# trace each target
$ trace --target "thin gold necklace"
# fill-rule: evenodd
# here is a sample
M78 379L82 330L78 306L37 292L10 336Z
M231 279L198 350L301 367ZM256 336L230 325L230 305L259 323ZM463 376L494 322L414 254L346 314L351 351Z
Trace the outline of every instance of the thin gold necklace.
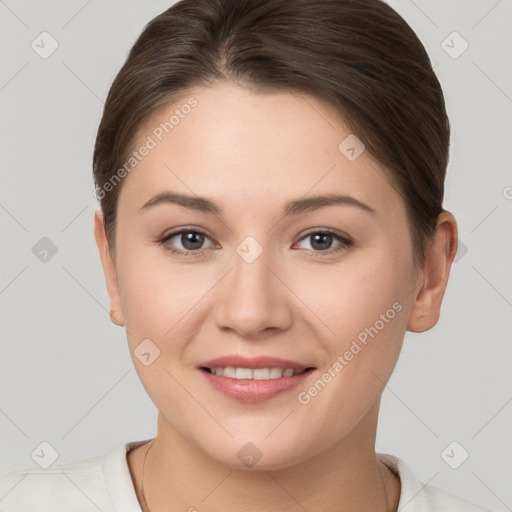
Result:
M144 473L147 455L152 446L154 442L154 439L146 451L143 463L142 477L141 482L141 486L140 490L142 499L143 499L144 505L146 512L150 512L147 503L144 493L143 485L144 479Z
M154 440L152 440L149 447L146 451L143 463L142 475L140 491L142 499L143 499L144 505L146 512L150 512L144 493L143 483L144 481L144 475L146 460L149 451L153 445ZM381 471L378 469L384 493L386 506L386 512L392 512L389 504L387 491ZM382 464L385 466L382 462L378 460L377 462Z

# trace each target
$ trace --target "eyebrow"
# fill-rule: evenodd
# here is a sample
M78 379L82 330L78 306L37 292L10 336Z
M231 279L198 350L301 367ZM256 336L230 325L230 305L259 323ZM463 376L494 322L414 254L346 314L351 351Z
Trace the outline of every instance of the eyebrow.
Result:
M375 214L376 213L374 209L351 196L338 194L328 194L309 197L291 201L285 204L283 215L288 216L316 210L326 206L337 205L342 205L355 207L367 212ZM145 211L160 204L176 204L186 208L204 213L222 216L222 212L221 208L209 199L202 197L175 193L166 191L156 195L143 204L139 211Z

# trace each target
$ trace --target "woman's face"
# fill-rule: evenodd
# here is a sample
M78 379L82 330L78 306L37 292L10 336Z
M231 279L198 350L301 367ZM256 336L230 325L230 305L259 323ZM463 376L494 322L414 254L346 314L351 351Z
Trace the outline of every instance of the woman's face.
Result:
M378 409L379 397L397 361L414 299L417 280L404 202L386 179L383 168L364 149L331 107L312 97L289 92L257 94L223 82L193 91L151 118L140 131L134 149L137 153L119 195L115 260L118 280L109 290L118 321L125 324L133 362L144 387L159 410L159 434L174 433L223 464L243 467L257 460L259 468L289 466L341 442ZM205 367L224 368L222 376L208 372Z

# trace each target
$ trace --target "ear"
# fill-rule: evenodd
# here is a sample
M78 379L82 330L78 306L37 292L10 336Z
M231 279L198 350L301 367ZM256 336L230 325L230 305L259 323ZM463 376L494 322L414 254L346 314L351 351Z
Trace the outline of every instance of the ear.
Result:
M118 279L116 266L110 250L104 227L104 217L101 208L95 210L94 227L94 231L96 242L98 248L105 279L110 303L110 317L112 322L119 326L125 326L125 321L120 296Z
M416 296L409 315L407 330L414 332L424 332L435 326L439 319L442 300L445 292L452 263L457 251L458 241L457 222L450 212L444 211L438 216L435 236L430 246L426 249L424 266L419 273L414 292Z

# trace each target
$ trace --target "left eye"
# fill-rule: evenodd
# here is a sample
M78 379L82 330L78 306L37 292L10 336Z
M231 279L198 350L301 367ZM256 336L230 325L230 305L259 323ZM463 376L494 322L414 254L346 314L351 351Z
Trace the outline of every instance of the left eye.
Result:
M317 252L325 251L331 249L334 240L338 240L339 244L333 248L335 249L345 247L351 245L351 241L347 239L335 234L328 231L319 231L310 233L304 237L301 241L310 239L310 247L306 249L311 249Z

